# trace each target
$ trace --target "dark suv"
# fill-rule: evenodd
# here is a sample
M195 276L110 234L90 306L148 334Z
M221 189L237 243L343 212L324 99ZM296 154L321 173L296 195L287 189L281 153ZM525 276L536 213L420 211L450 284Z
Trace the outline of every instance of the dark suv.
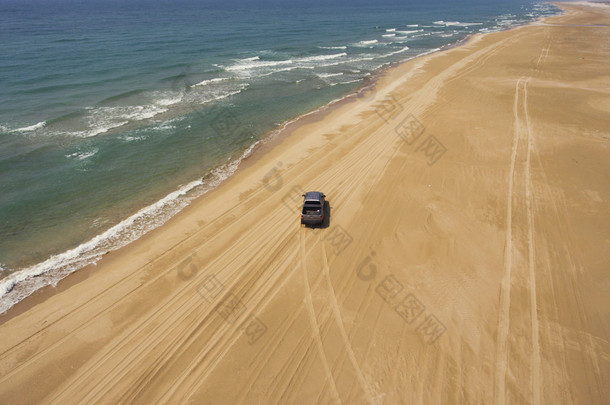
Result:
M304 200L301 217L301 224L310 225L318 225L324 223L325 211L325 195L320 192L314 191L303 194Z

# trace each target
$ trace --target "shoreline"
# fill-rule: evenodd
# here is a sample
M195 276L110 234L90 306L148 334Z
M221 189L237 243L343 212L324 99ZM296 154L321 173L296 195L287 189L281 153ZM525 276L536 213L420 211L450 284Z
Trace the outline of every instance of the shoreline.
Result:
M68 271L67 275L52 284L47 284L35 290L27 296L11 306L8 310L0 314L0 325L13 317L26 311L51 296L76 284L87 277L80 277L73 280L67 280L81 271L91 274L106 256L128 248L157 230L163 228L168 223L188 209L217 190L233 177L264 157L266 154L301 127L322 120L336 109L362 98L375 97L377 82L391 71L407 63L424 58L437 53L447 52L466 45L474 38L513 30L539 23L545 19L560 16L562 11L552 16L540 17L526 24L506 28L491 32L468 34L465 38L396 62L391 62L376 71L354 90L321 106L285 121L265 134L228 163L217 167L204 176L186 183L187 185L201 180L206 189L203 193L189 199L186 205L170 216L159 225L155 226L137 238L104 253L92 263ZM233 165L236 161L237 167L230 174L222 179L219 184L209 188L204 179L220 168ZM76 247L52 256L48 260L58 257L82 246L99 236L96 237ZM166 196L154 204L143 207L132 215L132 217L162 201ZM15 274L47 262L43 261L25 269L17 270ZM184 186L172 191L169 195L180 191ZM559 3L549 2L560 9ZM122 220L109 229L121 224L126 220ZM45 272L40 274L42 276L48 274ZM15 308L18 306L24 309Z
M470 39L479 35L487 35L519 28L534 23L531 23L488 33L468 35L463 39L403 60L390 63L379 69L355 90L314 109L279 124L277 128L268 132L242 152L240 157L231 160L228 165L238 162L237 168L217 185L190 200L186 205L161 224L147 231L142 235L126 244L103 253L95 262L70 271L67 275L57 281L55 285L48 283L17 302L6 311L0 314L0 325L18 315L43 302L48 298L77 284L95 271L105 257L126 249L141 240L145 240L149 235L161 229L172 220L220 188L233 177L264 157L269 152L302 126L321 121L335 110L358 99L372 97L366 94L372 92L374 97L376 83L390 71L404 64L441 52L445 52L466 44ZM85 273L80 277L72 277L81 272ZM52 256L48 260L72 250ZM135 215L150 206L144 206ZM203 180L207 175L198 179ZM217 170L221 165L210 172ZM175 189L172 193L180 191ZM198 181L194 180L188 184Z
M186 205L170 216L159 225L154 226L142 235L120 246L100 254L99 258L92 259L93 263L68 270L68 274L53 283L48 283L34 291L0 314L0 326L3 322L3 317L9 314L14 307L34 296L47 290L55 290L71 276L81 271L96 267L102 258L109 254L125 248L143 238L148 234L162 227L190 206L214 191L236 174L261 158L269 151L300 127L321 120L336 109L365 96L364 94L374 91L377 82L390 70L410 61L436 53L448 50L466 43L473 35L469 35L463 39L436 49L396 62L391 62L376 71L354 90L325 104L283 122L275 129L269 131L243 151L238 156L227 163L216 167L204 176L186 183L187 185L200 181L207 189L197 196L190 197ZM125 219L91 239L63 252L55 254L43 261L11 273L15 274L43 264L52 259L64 255L89 243L101 235L126 221ZM223 177L219 184L209 188L204 179L223 167L229 167L234 164L238 167L230 173ZM138 215L174 193L178 193L186 186L181 186L153 204L142 207L128 218ZM29 278L44 276L51 272L64 271L59 269L54 269ZM15 287L15 285L8 290L7 295ZM0 278L0 285L6 280ZM16 311L20 313L26 310ZM52 295L52 291L47 293Z
M151 229L136 239L118 248L105 252L95 263L86 265L70 272L69 274L57 281L56 285L49 284L37 289L29 295L16 303L6 311L0 314L0 325L38 305L54 295L77 285L98 270L105 258L110 258L135 244L144 242L158 232L162 232L165 226L179 217L187 214L194 205L218 191L226 182L264 157L267 153L280 144L296 130L302 126L322 120L336 109L363 96L360 94L372 91L379 78L391 67L386 67L381 69L365 83L356 90L317 108L280 124L278 129L272 130L250 146L243 152L250 151L245 157L239 158L239 163L237 169L216 186L189 201L187 205L181 209L162 224ZM407 62L397 62L398 65ZM408 60L420 58L418 56Z

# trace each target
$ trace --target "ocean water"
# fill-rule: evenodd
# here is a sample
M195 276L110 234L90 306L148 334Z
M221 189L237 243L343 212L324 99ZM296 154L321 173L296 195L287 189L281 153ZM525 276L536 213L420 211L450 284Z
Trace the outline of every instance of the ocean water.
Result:
M260 141L292 119L358 90L382 67L454 44L472 33L498 31L559 12L549 4L514 0L414 1L266 1L208 0L148 1L0 0L0 314L43 285L53 284L84 265L96 262L103 253L127 244L168 220L195 198L216 187L231 174Z

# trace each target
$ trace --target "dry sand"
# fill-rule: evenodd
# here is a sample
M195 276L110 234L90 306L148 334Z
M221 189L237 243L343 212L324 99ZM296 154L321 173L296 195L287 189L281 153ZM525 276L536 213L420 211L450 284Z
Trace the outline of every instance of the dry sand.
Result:
M460 47L422 57L390 69L372 91L331 111L322 119L301 126L217 190L196 203L162 227L124 249L107 255L96 268L86 270L18 305L0 318L0 403L108 403L307 404L311 403L448 404L610 404L609 240L610 236L610 13L607 8L562 5L570 14L504 32L476 36ZM307 229L299 225L298 202L301 190L324 190L333 210L327 228Z

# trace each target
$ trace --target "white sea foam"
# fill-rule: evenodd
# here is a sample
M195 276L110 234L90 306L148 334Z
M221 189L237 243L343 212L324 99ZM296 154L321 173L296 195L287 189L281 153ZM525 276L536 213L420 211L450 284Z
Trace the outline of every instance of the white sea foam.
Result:
M44 128L47 124L47 122L46 121L42 121L30 126L15 129L11 132L29 132Z
M306 57L296 59L296 62L315 62L339 58L347 55L347 53L343 52L344 53L340 53L328 55L321 55Z
M9 132L22 133L32 132L43 129L48 135L59 136L68 136L84 138L91 137L107 133L112 130L134 122L149 120L161 114L168 112L170 107L183 102L187 93L178 94L174 91L152 91L144 94L144 98L148 100L148 104L111 106L106 105L85 107L77 117L50 123L43 121L33 125L12 130ZM211 84L227 78L209 80ZM225 98L226 94L221 94L219 98Z
M343 72L339 72L337 73L318 73L317 75L318 77L323 79L328 78L342 76L343 74Z
M85 108L86 114L85 119L89 128L84 130L60 131L54 131L55 134L72 136L85 138L100 135L108 132L113 129L118 128L135 121L140 121L150 119L161 113L168 111L167 109L159 105L151 104L152 105L140 106L89 107Z
M343 82L339 82L331 83L330 86L342 85L355 83L358 82L359 82L363 79L354 79L356 80L352 80Z
M253 56L255 57L250 57L242 59L238 60L242 62L255 61L260 60L260 57L258 56Z
M408 46L406 46L396 51L394 51L384 55L384 57L387 57L395 55L401 53L405 52L410 49Z
M193 100L200 104L206 104L219 101L238 94L250 86L246 83L243 83L236 88L228 89L220 89L216 91L208 91L198 95L196 100Z
M199 87L201 86L205 86L210 84L219 83L229 79L230 78L222 77L218 77L220 78L216 78L204 80L194 85L195 86Z
M121 139L126 142L131 142L144 140L148 137L144 136L125 136L121 137Z
M262 60L253 58L243 59L230 66L223 68L227 71L242 79L248 79L252 77L263 77L272 74L281 69L288 67L294 63L293 59L272 61Z
M177 96L170 97L158 99L155 103L160 106L165 106L163 107L174 105L182 101L182 94Z
M356 43L352 46L360 47L364 47L374 45L378 43L379 41L375 39L376 40L364 40Z
M14 305L17 302L24 298L19 299L6 305L6 307L3 311L2 301L1 301L3 296L11 292L16 284L16 281L12 280L10 276L0 280L0 313L4 312Z
M127 120L117 121L115 117L104 117L98 116L94 117L90 117L88 121L91 129L82 131L73 131L66 134L73 135L84 138L91 137L106 133L112 129L120 127L129 123Z
M320 55L305 57L294 59L294 65L290 67L281 69L277 69L271 73L276 73L282 71L292 70L297 69L305 69L312 70L326 67L335 66L346 63L349 60L345 58L348 54L344 52L342 53L333 54L327 55Z
M69 132L68 135L73 135L81 137L90 137L99 135L127 124L132 121L140 121L150 119L157 115L169 111L165 108L157 105L150 105L140 106L87 107L86 110L88 114L86 119L88 123L89 129L87 130Z
M357 69L361 71L369 71L370 69L367 63L379 57L379 55L372 55L364 54L357 57L350 58L348 62L346 63L345 68L350 69Z
M314 69L320 67L330 66L342 63L342 61L337 62L337 60L347 56L346 52L332 54L301 57L284 60L270 61L256 59L256 57L239 60L233 65L223 68L234 74L238 77L244 79L255 77L259 78L269 76L277 73L289 71L297 69ZM327 61L334 61L330 63L324 63Z
M335 50L347 49L347 46L319 46L318 48L322 49Z
M385 30L387 31L385 32L392 32L396 31L396 28L390 28Z
M297 66L291 66L291 67L276 69L271 70L266 73L261 73L256 76L258 77L265 77L273 75L277 73L288 71L290 71L300 68Z
M405 35L420 32L425 31L422 29L418 29L420 30L397 30L396 33L399 33Z
M173 119L175 120L164 121L159 125L152 128L150 128L157 131L170 130L176 129L176 126L172 124L178 119Z
M430 50L417 55L419 57L423 56L437 52L441 50L441 48L435 48Z
M475 22L467 22L451 21L447 21L440 20L438 21L432 22L437 25L452 26L466 27L478 25L483 25L483 23Z
M407 27L417 27L420 25L418 24L408 24Z
M497 27L492 27L494 28L483 28L479 30L479 32L484 33L488 33L501 31L501 29Z
M291 60L267 61L262 61L259 59L255 59L251 58L249 59L240 60L237 64L227 67L226 70L231 71L249 70L254 69L258 69L268 67L272 67L280 65L290 64L294 62Z
M131 111L126 112L122 117L132 120L140 121L152 118L159 114L169 111L165 108L151 105L149 106L136 106L131 109Z
M389 37L387 38L391 37L395 37L397 35L394 33L390 33L392 34L385 34L381 36L384 37Z
M81 151L66 155L65 156L69 158L73 158L79 160L83 160L95 155L95 154L99 152L97 148L93 148L93 149L86 151L81 152Z
M518 23L518 20L514 19L505 19L507 20L502 20L497 22L498 25L503 26L509 26L514 25Z

